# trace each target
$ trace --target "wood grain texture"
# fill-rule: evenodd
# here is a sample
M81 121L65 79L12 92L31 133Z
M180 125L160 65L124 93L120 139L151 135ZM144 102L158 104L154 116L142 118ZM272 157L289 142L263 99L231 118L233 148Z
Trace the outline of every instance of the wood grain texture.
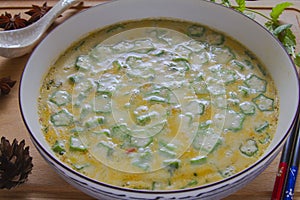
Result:
M28 132L22 120L18 100L19 84L22 73L30 54L22 57L13 59L8 59L0 57L0 77L9 76L18 82L8 96L0 96L0 134L11 141L15 138L19 141L25 139L26 145L30 146L30 153L33 158L34 167L26 183L11 190L0 190L0 200L10 199L19 200L72 200L90 200L92 198L73 187L63 180L44 160L37 151L32 143ZM270 200L280 156L279 155L264 172L254 180L242 189L228 197L224 200ZM24 0L20 1L8 0L0 0L0 15L6 11L18 13L26 11L32 4L41 5L46 1L40 1ZM294 3L294 6L284 13L281 19L282 21L293 24L293 28L297 37L297 43L300 44L300 29L299 25L300 13L300 1L290 1ZM87 0L82 4L73 7L64 13L62 18L61 16L51 28L52 28L63 21L70 16L89 7L105 2L104 0ZM278 0L247 1L247 5L252 8L268 14L273 6L279 2ZM295 199L300 199L300 181L298 181L295 190ZM256 19L264 24L263 18L257 17ZM47 1L50 6L57 1ZM30 95L30 90L27 94ZM297 49L300 49L298 45Z

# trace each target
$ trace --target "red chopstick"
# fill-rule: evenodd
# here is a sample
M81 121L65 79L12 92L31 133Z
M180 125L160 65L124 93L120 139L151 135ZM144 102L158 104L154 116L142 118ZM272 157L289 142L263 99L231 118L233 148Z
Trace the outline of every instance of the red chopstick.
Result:
M298 130L299 126L299 116L297 116L296 121L293 128L291 133L286 142L284 147L283 148L281 157L277 172L271 199L274 200L281 200L283 196L285 188L288 175L288 173L287 173L291 163L293 149L295 144L295 140L297 139Z

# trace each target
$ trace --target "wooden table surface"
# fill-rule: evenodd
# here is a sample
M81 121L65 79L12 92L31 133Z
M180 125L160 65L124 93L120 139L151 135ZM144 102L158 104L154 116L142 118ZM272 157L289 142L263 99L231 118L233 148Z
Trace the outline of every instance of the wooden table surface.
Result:
M26 146L30 146L30 154L33 158L33 162L34 166L31 174L30 174L27 182L17 187L10 190L4 189L0 190L0 199L25 199L23 200L45 199L49 200L54 199L58 200L65 199L73 199L88 200L92 198L68 184L47 164L37 151L31 141L27 129L22 121L18 101L18 96L19 82L23 70L30 55L26 55L19 58L9 59L0 57L0 77L9 76L18 82L8 96L0 96L0 134L11 141L15 138L19 141L25 139ZM260 200L270 199L280 156L280 154L264 172L249 184L239 191L226 198L226 200L253 200L251 199ZM25 18L24 12L28 10L32 4L41 5L46 1L39 1L25 0L21 1L7 0L0 0L0 15L7 11L13 13L21 13ZM297 37L298 44L300 44L300 0L288 1L294 3L293 7L289 8L283 15L280 20L293 24L293 29ZM66 11L61 18L57 19L56 23L52 27L54 27L70 16L81 10L86 9L91 6L104 2L104 0L89 0ZM247 6L268 14L273 6L280 2L279 0L260 0L258 1L247 1ZM298 181L295 190L295 199L300 199L300 181ZM47 1L50 7L57 1ZM263 18L257 17L256 19L264 24Z

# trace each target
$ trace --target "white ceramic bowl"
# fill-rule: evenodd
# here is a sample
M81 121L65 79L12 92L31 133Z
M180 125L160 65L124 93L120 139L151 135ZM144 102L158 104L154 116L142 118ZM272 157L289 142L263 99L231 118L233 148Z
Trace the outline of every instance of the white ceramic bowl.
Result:
M100 199L160 199L181 198L192 199L198 198L205 199L220 199L237 191L262 172L271 162L279 152L289 133L298 109L299 93L299 86L297 74L293 63L281 44L265 29L255 21L233 10L211 2L195 0L120 0L107 3L91 8L72 17L54 30L45 38L35 50L29 60L23 74L20 89L20 105L23 117L32 139L36 147L45 159L65 180L79 189L96 198ZM240 173L218 182L195 188L173 191L142 191L111 186L91 179L73 170L59 160L51 150L44 138L40 127L37 106L37 101L39 90L45 74L50 66L58 57L64 51L73 43L95 29L122 21L150 17L168 17L194 21L218 30L236 39L257 55L260 60L264 63L274 80L279 93L280 105L279 124L272 143L261 159Z

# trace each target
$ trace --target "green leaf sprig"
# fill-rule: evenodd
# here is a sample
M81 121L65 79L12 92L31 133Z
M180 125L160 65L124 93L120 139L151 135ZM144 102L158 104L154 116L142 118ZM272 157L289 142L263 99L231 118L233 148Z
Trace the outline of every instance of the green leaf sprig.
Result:
M230 1L231 0L222 0L218 1L214 0L210 0L210 1L224 5L224 6L232 8L250 17L249 13L257 14L265 18L266 20L265 24L264 25L282 44L293 59L295 64L299 67L300 67L300 53L296 53L296 46L297 44L295 35L292 30L292 24L282 24L279 19L282 13L289 7L293 5L293 4L289 2L285 2L277 4L276 6L272 8L272 10L268 16L260 12L250 9L249 10L246 6L246 1L244 0L235 0L235 1L237 5L233 6Z

